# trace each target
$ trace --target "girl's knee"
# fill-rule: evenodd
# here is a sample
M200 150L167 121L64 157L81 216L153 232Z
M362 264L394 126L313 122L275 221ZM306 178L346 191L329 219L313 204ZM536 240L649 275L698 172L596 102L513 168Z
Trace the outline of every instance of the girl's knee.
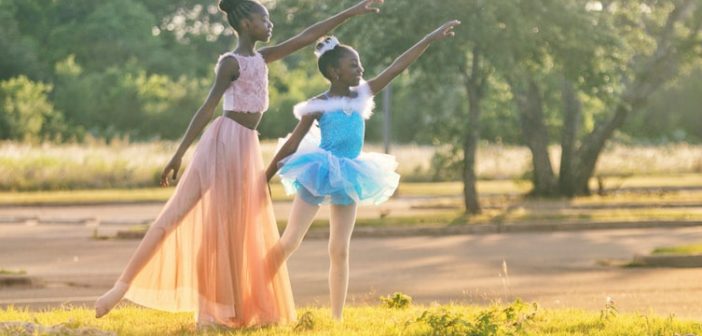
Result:
M348 260L349 254L349 244L345 242L341 243L336 243L332 242L329 246L329 254L332 261L343 261Z

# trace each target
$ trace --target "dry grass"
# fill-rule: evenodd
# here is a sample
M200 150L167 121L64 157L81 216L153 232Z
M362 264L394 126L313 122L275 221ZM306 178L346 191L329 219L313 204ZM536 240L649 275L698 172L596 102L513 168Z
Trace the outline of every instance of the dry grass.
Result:
M51 144L33 145L10 142L0 143L0 190L58 190L151 187L156 186L163 165L169 160L177 144L173 142L132 143L122 140L116 140L109 143L94 140L86 144L73 144L57 145ZM702 172L702 147L681 144L655 147L640 147L612 146L603 155L599 162L597 175L613 177L609 181L616 185L618 176L625 182L627 176L642 175L694 174ZM479 149L476 171L481 180L506 180L507 190L520 192L529 186L519 185L515 189L509 180L522 180L531 167L530 151L523 147L496 145L482 145ZM392 154L396 156L400 164L397 171L407 180L421 180L430 175L430 164L436 148L429 146L402 145L393 147ZM262 143L264 161L268 162L275 152L276 144L273 140ZM552 157L555 167L558 162L558 147L551 147ZM381 151L380 146L369 144L365 151ZM192 147L184 161L185 167L193 151Z

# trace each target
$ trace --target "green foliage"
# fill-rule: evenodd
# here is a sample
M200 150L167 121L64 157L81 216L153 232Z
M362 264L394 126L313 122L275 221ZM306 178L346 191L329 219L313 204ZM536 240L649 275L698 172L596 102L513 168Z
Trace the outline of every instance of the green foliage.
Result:
M293 329L294 331L298 332L302 332L312 330L314 330L315 326L315 318L312 312L308 311L307 311L299 317L297 322Z
M406 309L411 305L412 301L412 297L408 295L404 294L400 292L394 292L393 295L385 297L385 296L380 297L380 300L383 306L390 309Z
M536 310L528 306L519 309L520 313L509 318L505 310L519 305L513 304L509 306L480 307L472 306L444 305L432 308L416 307L404 310L390 310L378 307L350 306L344 310L344 322L340 323L331 320L329 308L304 308L298 311L301 321L305 315L313 316L314 324L301 330L294 325L228 330L210 330L198 332L191 314L161 312L127 305L116 309L106 318L95 319L93 310L85 308L74 308L66 307L41 311L31 311L10 306L0 309L0 321L21 321L48 329L55 327L64 333L87 335L91 332L114 333L120 335L267 335L277 336L310 335L351 335L368 336L391 335L494 335L505 336L528 335L599 335L603 336L628 335L676 335L701 334L702 324L696 321L681 320L677 318L635 314L621 314L607 323L601 323L596 313L578 310ZM19 329L16 324L0 324L0 335L15 335ZM63 330L63 326L73 330Z
M660 31L672 2L611 1L609 10L588 9L591 3L573 0L538 2L498 0L455 0L420 2L405 0L385 2L381 13L353 19L333 33L359 50L366 70L365 78L371 78L420 38L447 19L455 18L463 21L454 38L433 45L419 61L393 82L392 111L392 138L394 142L441 143L461 147L466 134L468 101L465 71L470 69L475 49L484 60L477 73L487 79L487 89L483 98L480 131L482 140L518 144L522 139L509 80L518 86L525 79L536 79L542 91L547 125L553 141L557 140L562 123L559 80L565 77L574 83L584 104L580 135L590 132L597 122L608 119L610 109L619 101L624 85L637 71L634 60L650 54L657 44L653 33ZM0 81L24 75L32 81L44 83L54 91L45 91L46 102L55 107L50 127L40 130L39 138L84 139L86 134L109 138L127 135L135 139L178 138L208 92L217 55L231 49L237 40L213 1L118 0L90 1L1 0L0 5ZM653 97L651 106L643 109L623 131L640 141L702 141L697 113L698 71L681 78L663 94ZM271 66L271 107L260 128L264 138L277 138L290 132L295 123L291 113L292 105L324 90L326 83L317 72L310 46ZM353 0L330 2L301 0L293 1L262 1L269 8L275 27L273 43L287 39L313 23L357 2ZM376 116L368 122L368 141L382 140L382 98L378 96ZM676 34L683 37L701 15L701 9L674 29ZM687 63L698 62L699 50L680 59Z
M430 327L421 335L442 336L464 335L475 336L502 335L526 335L530 325L537 316L538 306L537 304L528 305L518 300L512 304L504 308L495 307L481 311L472 319L468 316L442 309L440 310L429 310L422 312L424 313L413 322L417 323L422 323Z
M0 80L7 79L18 76L23 74L31 78L35 78L39 77L43 70L37 58L38 49L35 41L22 35L17 19L17 6L11 1L4 0L0 2Z
M698 64L684 75L678 78L658 93L651 97L651 104L632 117L631 122L624 126L623 131L630 135L639 143L661 143L685 141L698 143L702 141L702 120L699 107L702 106L702 95L698 94L702 91L702 64Z
M283 62L274 63L269 66L270 89L269 90L271 102L277 102L269 107L269 109L262 120L260 127L263 137L274 139L284 137L293 130L297 122L292 112L294 105L321 93L326 90L328 84L324 78L316 71L316 62L312 57L302 61L296 67L290 68Z
M692 244L688 244L676 246L672 246L658 247L653 250L650 254L657 255L697 255L702 254L702 243L694 243Z
M34 142L53 135L61 131L62 123L62 117L55 109L47 97L53 87L49 84L39 83L31 81L24 75L4 81L0 82L0 139L29 141Z
M463 154L459 146L450 146L448 147L441 147L435 152L431 160L431 165L430 172L432 181L460 181L462 177L461 173L463 170L464 165L463 160Z

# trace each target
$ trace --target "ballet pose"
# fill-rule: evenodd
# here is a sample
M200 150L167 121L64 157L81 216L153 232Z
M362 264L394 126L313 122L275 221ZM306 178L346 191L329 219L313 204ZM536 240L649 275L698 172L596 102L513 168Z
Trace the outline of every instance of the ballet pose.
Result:
M224 113L210 124L199 141L191 163L184 172L172 196L148 231L112 289L100 297L95 303L96 317L105 316L123 297L141 305L165 311L193 311L199 325L217 325L236 327L285 323L295 319L295 311L285 261L269 259L270 252L280 237L277 229L266 181L256 128L268 106L267 64L280 59L311 43L351 17L380 11L375 6L383 0L366 0L308 28L292 38L274 46L256 49L256 42L267 42L271 37L273 25L266 8L255 0L221 0L219 6L238 35L238 45L234 51L223 54L217 63L214 83L204 103L193 117L175 154L164 170L160 182L167 187L171 173L175 181L184 153L208 123L222 96Z
M388 83L412 63L434 42L453 35L453 28L461 22L451 20L426 36L399 57L378 76L366 82L361 79L364 71L358 52L351 47L339 43L335 37L327 37L320 41L316 47L319 71L331 83L327 92L295 106L294 113L299 122L267 168L266 174L269 181L277 171L288 194L296 194L287 226L277 247L271 251L281 254L272 256L269 260L286 260L299 245L313 220L321 204L331 204L330 235L328 250L330 258L329 283L332 317L341 320L348 287L350 238L355 224L357 205L361 203L381 203L388 199L398 186L399 176L395 171L397 163L393 156L383 154L362 152L366 119L372 115L374 95L381 91Z

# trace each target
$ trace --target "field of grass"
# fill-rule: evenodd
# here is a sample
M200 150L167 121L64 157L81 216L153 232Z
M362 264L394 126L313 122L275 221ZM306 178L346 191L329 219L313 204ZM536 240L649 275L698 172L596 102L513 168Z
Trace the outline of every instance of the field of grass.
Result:
M652 252L653 255L687 255L702 254L702 243L697 243L691 244L677 246L661 247L654 249Z
M543 309L536 305L517 301L509 305L497 305L486 307L455 305L428 306L413 306L397 295L387 298L381 305L346 307L343 322L335 322L329 318L331 312L326 308L298 308L298 321L292 325L240 330L208 329L198 330L189 313L173 314L128 306L117 309L103 319L94 319L92 310L80 308L68 308L34 312L12 308L0 309L0 321L17 321L30 322L62 335L96 335L103 331L114 332L120 335L308 335L438 335L444 336L461 335L617 335L685 335L702 333L701 322L680 320L671 316L667 317L636 314L619 314L613 303L605 305L600 312L592 312L577 310L555 310ZM0 335L21 335L22 328L16 323L0 327Z
M612 177L604 179L605 189L618 192L605 196L582 197L567 201L573 205L581 205L603 203L611 204L659 202L702 202L702 194L691 192L664 192L660 191L646 192L622 192L624 188L659 188L702 187L702 174L687 174L671 176L634 176L627 178ZM119 203L162 202L169 198L175 188L154 188L65 190L51 191L0 191L0 205L49 205L74 204ZM454 197L462 195L463 186L462 182L403 182L399 186L397 196L406 197L422 196L427 197ZM525 180L484 180L478 182L478 192L483 195L515 195L527 193L531 186L530 182ZM272 182L271 187L273 201L291 200L290 196L286 195L280 183ZM590 184L595 188L597 182L593 179ZM457 202L454 206L460 206Z
M146 188L157 186L161 171L178 144L174 142L131 143L123 140L115 140L109 143L94 140L84 144L52 144L34 145L11 142L0 142L0 190L13 191ZM702 173L702 146L678 145L644 147L646 146L628 147L619 145L609 146L598 162L596 176L669 175ZM483 144L479 149L476 171L480 180L503 180L510 190L528 188L528 183L519 182L516 188L510 185L512 180L522 180L529 171L531 164L529 151L524 147ZM392 152L397 158L399 163L398 171L406 181L425 181L435 177L431 164L431 159L436 151L435 147L425 146L401 145L393 147ZM262 153L265 163L269 162L274 153L276 145L273 140L262 143ZM554 146L551 151L554 164L558 162L559 150ZM381 147L371 144L366 147L365 151L381 151ZM192 147L184 159L184 168L192 156Z
M0 275L7 275L11 276L18 275L25 275L27 271L23 270L11 270L0 268Z
M109 203L114 202L128 203L133 202L161 202L167 200L175 188L160 188L111 189L50 191L10 191L0 192L0 205L63 204ZM437 182L435 183L401 183L397 194L403 196L461 196L463 185L459 182ZM516 183L512 181L481 181L479 185L481 192L493 194L512 193L522 193L528 191L528 183ZM292 198L286 194L281 184L274 181L271 185L272 197L274 201L291 200Z
M535 223L542 224L585 223L600 222L633 222L667 221L676 222L702 221L702 212L690 213L684 209L672 209L654 210L642 209L640 210L630 210L625 212L608 210L597 213L589 213L585 210L581 212L561 213L557 210L529 212L528 211L506 212L493 210L484 212L479 215L465 215L462 211L448 210L428 214L408 216L404 215L396 215L379 218L379 217L366 218L362 217L357 218L355 228L441 228L449 226L491 224L509 224L514 225ZM128 229L129 233L126 238L132 239L142 237L148 228L147 224L133 225ZM326 229L330 226L328 219L315 219L311 225L311 229ZM280 218L276 220L280 231L283 231L287 224L287 219ZM702 253L702 245L691 247L697 249ZM111 238L98 235L95 238L106 239ZM683 254L691 252L681 252L678 254ZM682 250L689 247L681 247Z

